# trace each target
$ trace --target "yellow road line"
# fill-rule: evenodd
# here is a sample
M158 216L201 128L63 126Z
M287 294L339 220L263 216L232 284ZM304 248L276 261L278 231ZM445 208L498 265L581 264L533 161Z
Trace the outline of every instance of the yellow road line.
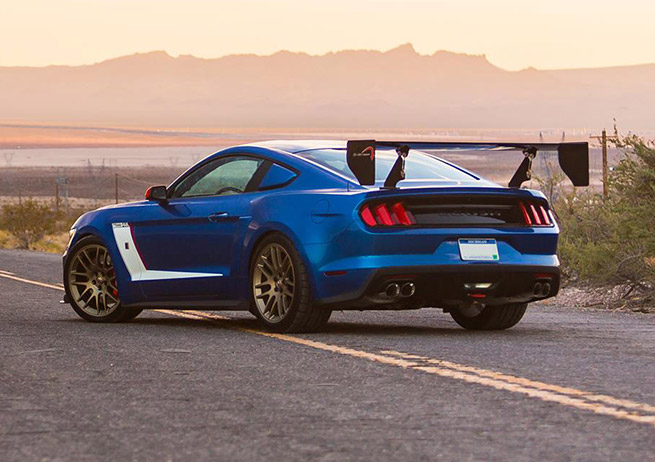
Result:
M621 419L655 426L655 415L644 415L592 401L602 401L602 398L608 398L624 407L631 407L637 411L649 411L655 407L649 405L585 392L571 388L557 386L515 377L491 371L458 364L449 361L433 360L428 366L422 361L431 359L415 355L408 355L390 350L378 354L330 344L284 334L273 333L235 326L229 326L233 329L277 339L321 350L403 368L423 371L427 373L487 386L495 389L519 393L548 402L554 402L559 404ZM184 314L222 321L232 320L223 316L195 311L185 311ZM531 386L520 385L518 381L523 381ZM567 390L575 393L566 394ZM511 378L516 381L507 380Z
M623 399L619 399L609 396L600 394L596 394L569 387L564 387L514 376L494 371L459 364L444 360L430 358L417 355L404 353L393 350L383 350L381 353L404 358L405 359L414 359L425 363L438 365L447 368L464 372L476 374L481 376L500 380L546 391L551 391L560 394L569 395L582 398L589 401L596 401L615 406L646 412L655 413L655 406Z
M13 280L38 286L54 289L62 291L64 290L63 286L51 284L44 283L23 278L15 276L11 273L4 271L0 271L0 277L2 277Z
M405 369L421 371L430 374L485 386L500 390L518 393L547 402L552 402L565 406L584 410L624 420L655 426L655 406L588 392L569 387L564 387L443 360L391 350L384 350L378 354L289 335L267 332L235 325L231 323L223 326L231 329L276 339L337 354L358 358ZM179 317L196 320L233 321L235 319L220 315L190 310L178 311L159 309L154 311ZM0 276L21 282L63 291L63 287L22 278L0 271Z

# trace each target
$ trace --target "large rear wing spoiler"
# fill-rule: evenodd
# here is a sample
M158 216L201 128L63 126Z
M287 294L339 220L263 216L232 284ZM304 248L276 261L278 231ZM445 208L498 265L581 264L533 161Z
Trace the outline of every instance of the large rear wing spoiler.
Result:
M405 179L404 161L411 149L431 151L521 151L525 156L509 183L509 187L520 188L523 183L532 178L532 162L539 151L557 152L560 167L575 186L589 186L589 152L588 143L584 142L558 143L520 143L448 142L393 141L358 140L348 140L347 145L347 164L361 185L375 185L375 153L377 147L386 147L395 148L398 157L385 181L384 188L395 188L398 182Z

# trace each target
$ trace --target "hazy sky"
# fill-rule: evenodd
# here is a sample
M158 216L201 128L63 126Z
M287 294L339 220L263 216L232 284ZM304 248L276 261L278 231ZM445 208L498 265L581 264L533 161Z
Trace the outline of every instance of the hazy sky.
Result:
M655 62L655 0L649 0L376 0L269 0L0 0L0 65L86 64L137 52L165 50L172 55L187 54L210 58L236 53L270 54L281 49L319 54L340 49L388 49L410 41L418 52L428 55L440 49L476 54L485 54L492 63L507 69L588 67Z

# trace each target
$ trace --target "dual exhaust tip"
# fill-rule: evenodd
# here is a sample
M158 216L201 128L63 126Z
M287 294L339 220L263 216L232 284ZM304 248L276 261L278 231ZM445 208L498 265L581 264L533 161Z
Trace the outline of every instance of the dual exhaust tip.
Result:
M407 282L402 284L396 283L391 283L386 286L384 292L387 297L395 299L399 297L406 298L413 296L415 292L416 288L414 282Z
M384 294L390 299L403 298L407 298L413 296L416 290L416 286L413 282L397 283L388 283L384 290ZM536 282L533 287L533 296L539 298L546 298L551 292L552 288L550 282Z
M549 282L543 282L545 283L537 282L536 282L533 287L533 295L536 297L542 298L546 297L550 294L551 290L551 286Z

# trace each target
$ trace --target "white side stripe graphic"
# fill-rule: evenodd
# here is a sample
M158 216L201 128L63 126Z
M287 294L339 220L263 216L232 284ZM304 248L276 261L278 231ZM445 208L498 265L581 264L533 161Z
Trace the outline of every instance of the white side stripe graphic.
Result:
M112 226L115 239L121 256L126 266L132 281L166 280L208 277L220 277L224 275L220 273L205 273L174 271L158 270L151 270L147 269L140 256L133 238L131 228L129 223L113 223Z

